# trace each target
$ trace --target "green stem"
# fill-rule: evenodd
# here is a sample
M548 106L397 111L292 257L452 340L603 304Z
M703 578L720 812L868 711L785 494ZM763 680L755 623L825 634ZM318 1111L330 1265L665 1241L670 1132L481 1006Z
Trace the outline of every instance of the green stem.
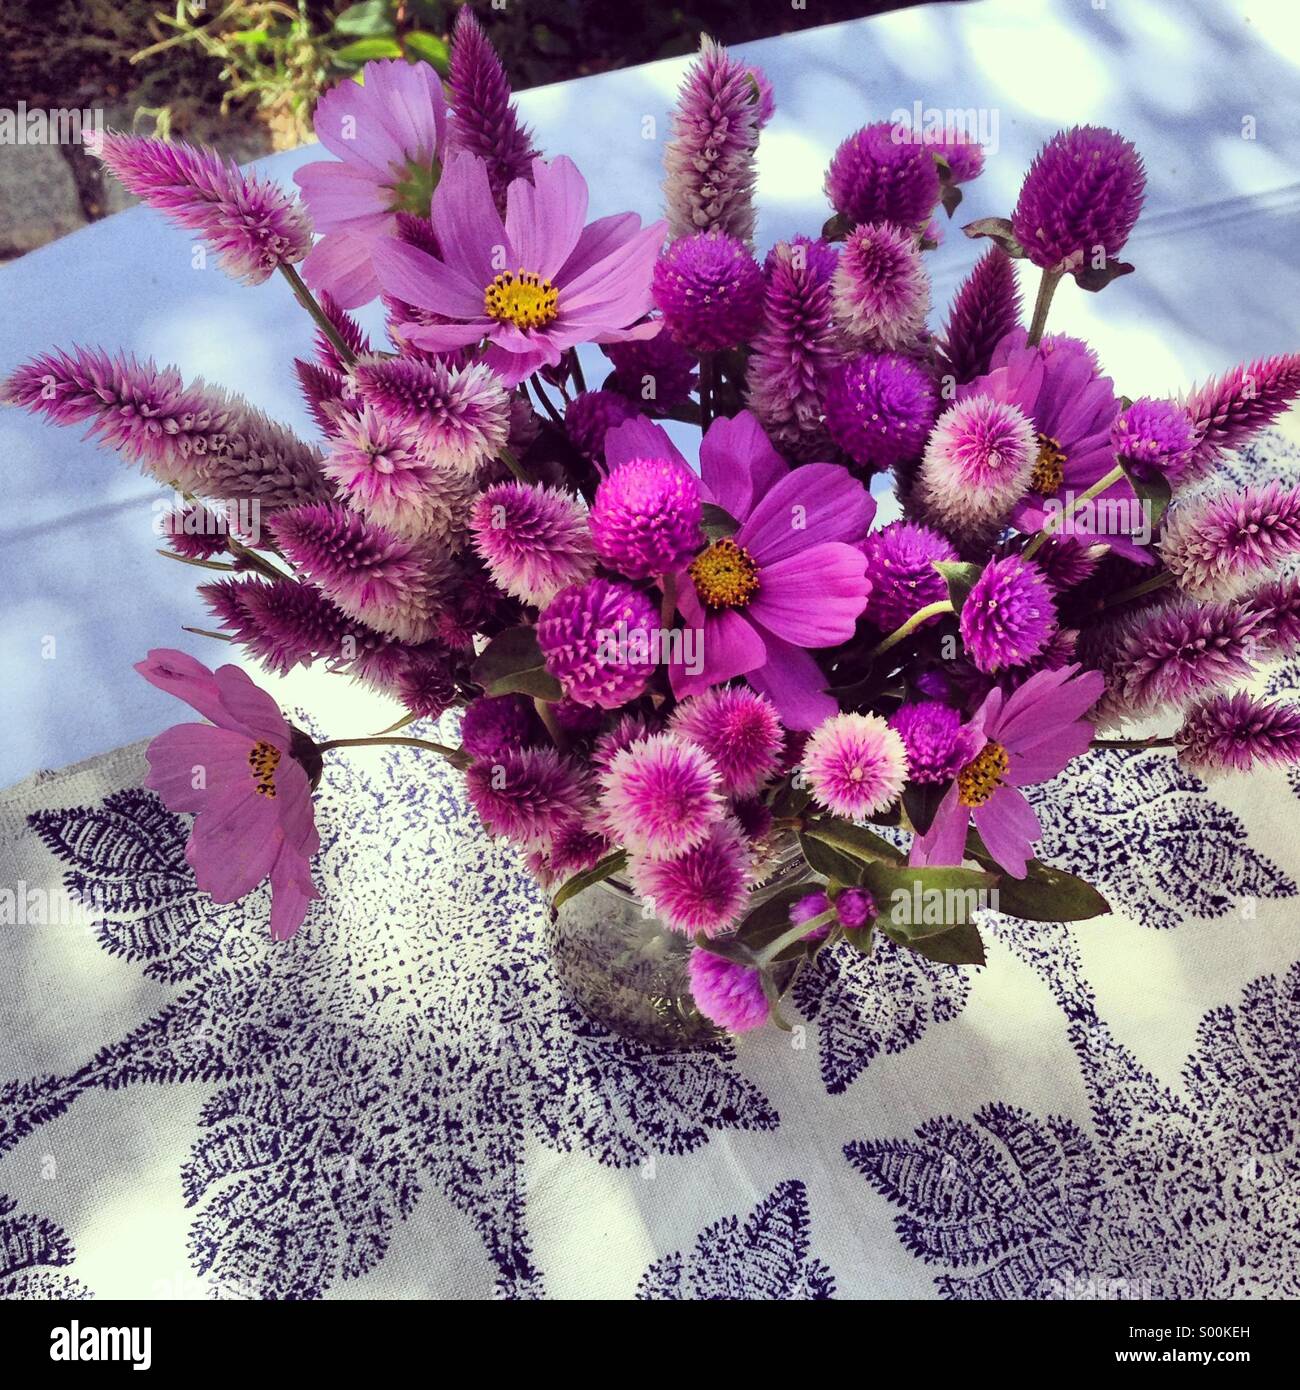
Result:
M667 633L673 626L676 613L677 599L677 578L676 573L670 572L661 577L662 600L661 607L661 628Z
M702 428L706 432L714 417L714 405L716 366L714 354L706 352L700 354L698 379L699 383L698 388Z
M340 748L391 745L410 746L436 752L458 767L468 766L468 756L461 750L427 740L411 737L394 737L372 736L368 737L329 740L317 745L318 751L325 752Z
M163 557L185 564L206 569L230 572L234 571L236 567L228 562L202 559L183 555L177 552L163 549L157 549L156 553Z
M533 702L537 713L557 749L563 752L567 747L567 740L548 702L540 698L534 698Z
M549 396L544 389L537 373L533 373L529 380L535 394L545 411L554 423L562 429L564 425L563 418L555 407Z
M1157 590L1172 583L1174 577L1171 571L1165 570L1140 583L1115 593L1105 600L1103 607L1107 608L1117 606L1132 599Z
M1125 476L1123 467L1117 464L1083 493L1071 498L1070 502L1052 517L1032 539L1021 553L1024 559L1032 558L1050 536L1057 533L1080 508L1098 496Z
M1027 346L1037 346L1043 335L1050 306L1057 286L1062 276L1062 272L1043 270L1034 309L1031 325L1027 339Z
M872 661L904 640L931 617L952 612L954 607L949 599L943 599L930 604L917 611L897 629L882 640L868 655L868 659Z
M797 923L757 954L757 958L760 968L768 965L785 949L803 939L811 932L823 925L833 924L836 919L836 910L832 907L808 921Z
M290 265L282 264L278 267L292 289L297 300L312 318L321 332L330 342L343 362L349 367L355 364L355 355L323 310L295 268Z

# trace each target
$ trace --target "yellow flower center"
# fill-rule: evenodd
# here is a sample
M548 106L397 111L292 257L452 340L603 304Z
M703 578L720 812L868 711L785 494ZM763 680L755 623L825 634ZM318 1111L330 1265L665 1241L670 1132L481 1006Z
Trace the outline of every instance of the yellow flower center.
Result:
M281 758L280 750L266 741L258 741L249 752L248 759L257 794L272 798L276 798L275 773Z
M536 272L527 272L521 269L517 272L501 272L484 291L485 310L488 316L498 321L509 322L525 331L546 326L556 318L558 311L558 289L548 280L543 280Z
M960 805L972 808L978 807L986 803L1004 782L1010 763L1009 753L1001 744L990 740L978 755L958 775L957 781Z
M757 566L747 551L730 539L722 539L711 545L697 557L690 567L689 573L701 601L712 609L744 607L759 587Z
M1058 440L1039 433L1038 438L1039 450L1029 483L1030 489L1044 497L1053 496L1063 484L1066 457Z

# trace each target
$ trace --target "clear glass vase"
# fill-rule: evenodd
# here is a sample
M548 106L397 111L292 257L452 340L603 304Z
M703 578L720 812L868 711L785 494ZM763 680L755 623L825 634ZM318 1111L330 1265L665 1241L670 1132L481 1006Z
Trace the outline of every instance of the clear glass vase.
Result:
M692 995L687 967L693 943L665 926L622 879L612 878L596 884L563 903L553 916L550 935L551 958L562 987L586 1013L618 1034L667 1051L711 1045L727 1034L699 1012ZM754 906L772 891L809 876L807 867L794 843L783 845L770 861L770 871L753 895Z

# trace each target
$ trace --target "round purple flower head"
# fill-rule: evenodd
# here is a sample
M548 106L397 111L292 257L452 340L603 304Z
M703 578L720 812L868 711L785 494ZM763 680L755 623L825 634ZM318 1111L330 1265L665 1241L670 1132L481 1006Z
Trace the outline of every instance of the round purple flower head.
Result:
M660 622L657 608L644 593L628 585L598 578L564 588L540 614L536 631L547 671L559 681L566 695L579 703L613 710L642 694L654 669L649 638Z
M614 391L601 390L583 392L573 398L566 410L564 420L566 433L575 447L589 459L603 458L606 432L638 414L636 404Z
M550 704L549 709L554 721L564 736L576 743L581 743L593 737L600 730L605 717L600 707L581 704L571 698L565 697Z
M700 530L701 501L698 477L675 460L663 458L636 458L617 466L598 487L590 515L591 533L597 555L606 566L632 579L645 579L675 571L688 563L705 542Z
M541 745L548 741L543 727L531 702L519 693L495 697L483 696L471 701L464 713L461 728L461 748L476 758L492 758L509 749Z
M607 772L618 754L632 745L646 739L652 734L660 732L659 726L640 713L626 713L619 716L612 726L597 738L592 750L591 759L593 765L599 772Z
M964 723L958 710L936 701L922 701L903 705L890 717L889 724L901 737L906 748L910 781L918 783L937 783L952 780L982 748L983 736Z
M1057 627L1055 606L1050 585L1036 565L1016 555L988 562L961 607L960 633L970 659L979 671L989 674L1030 661L1044 650Z
M1055 134L1037 154L1026 176L1011 220L1014 232L1032 263L1046 270L1072 270L1089 265L1099 252L1109 259L1118 256L1135 224L1144 200L1145 175L1142 161L1133 145L1108 128L1081 126Z
M834 153L827 175L826 192L833 207L848 223L889 222L913 229L925 223L940 197L940 182L936 164L928 147L918 141L896 139L897 128L887 121L866 126L847 138Z
M900 736L877 714L840 713L825 721L810 737L804 750L803 765L813 799L836 815L854 818L875 814L893 804L902 793L908 772L905 746Z
M636 891L653 909L667 928L688 935L699 933L711 937L729 930L746 905L751 877L751 856L741 831L731 819L718 820L713 826L706 840L672 860L657 860L634 854L629 861L629 875Z
M669 734L658 734L633 743L612 757L608 770L601 775L601 809L609 834L629 850L656 859L674 858L704 841L712 825L722 817L725 805L716 768L703 749Z
M722 778L723 789L731 796L753 796L776 771L785 742L778 712L767 698L743 686L715 687L680 704L670 720L671 730L701 747L712 758Z
M951 405L940 417L928 441L918 479L918 493L928 519L962 541L978 538L1000 522L1028 487L1039 451L1034 426L1018 407L978 393Z
M788 915L792 926L812 921L829 910L831 903L825 891L818 890L801 897L790 905ZM811 929L803 939L807 940L823 940L829 933L832 924L827 922L818 927Z
M900 350L912 345L923 330L930 307L930 284L915 234L890 223L861 225L848 235L834 274L833 298L836 317L846 333L856 342L877 350Z
M860 465L880 471L898 463L918 457L938 413L939 397L933 380L917 363L901 355L869 353L848 361L829 375L825 396L826 425L834 441Z
M759 971L752 967L730 961L697 946L692 952L688 965L692 993L701 1014L720 1027L736 1033L754 1030L767 1022L770 1012Z
M847 929L852 930L860 929L878 915L878 910L871 894L864 889L853 887L845 887L838 895L835 904L837 914L840 924Z
M506 837L525 848L544 847L559 830L581 821L586 802L580 777L573 765L550 748L506 749L486 759L477 759L465 773L468 796L489 832Z
M757 327L763 313L764 281L761 269L739 239L717 231L681 237L661 256L655 267L651 292L669 330L680 344L697 353L734 347L746 341Z
M1116 454L1128 462L1140 477L1163 476L1172 483L1180 481L1190 463L1198 441L1197 430L1188 411L1175 401L1147 398L1134 401L1127 411L1118 416L1112 428L1111 438Z
M957 551L945 537L923 525L899 520L869 535L861 547L867 562L867 575L871 588L864 614L882 632L891 632L922 608L947 597L947 584L932 562L958 560ZM939 621L938 616L927 620L927 626Z
M613 365L615 372L605 381L605 390L613 389L650 411L668 409L687 400L697 383L696 358L676 341L671 333L662 331L650 339L607 344L601 348Z

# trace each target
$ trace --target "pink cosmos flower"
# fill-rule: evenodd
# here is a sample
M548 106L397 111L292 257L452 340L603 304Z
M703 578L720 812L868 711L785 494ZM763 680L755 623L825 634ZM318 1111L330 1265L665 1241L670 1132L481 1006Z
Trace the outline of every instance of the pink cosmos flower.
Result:
M589 195L585 180L570 159L533 160L531 182L518 178L509 185L504 222L496 209L484 160L462 152L451 157L432 199L432 221L442 258L401 241L387 238L374 248L374 264L383 288L405 302L438 315L444 322L406 325L402 332L415 345L440 354L488 341L484 359L510 388L540 367L557 365L564 351L580 342L609 343L654 337L662 325L657 321L640 322L651 308L651 275L667 227L663 220L643 228L636 213L624 213L585 223Z
M669 665L672 688L679 701L739 675L774 703L787 727L809 731L838 710L835 700L825 693L826 678L808 649L833 646L851 638L870 591L861 544L875 515L875 504L865 487L842 466L814 462L790 470L771 444L753 413L714 420L700 447L701 495L740 523L735 535L713 542L676 576L678 611L698 636L681 646L684 653L699 652L698 671L679 660ZM662 428L641 417L608 433L605 453L611 470L634 458L659 457L686 462Z
M440 175L447 128L446 100L437 74L426 64L389 60L365 64L362 85L347 79L321 96L313 118L316 136L337 162L321 159L294 172L318 231L324 234L303 263L307 283L328 292L345 309L375 300L381 290L370 256L377 239L394 235L399 211L427 216L433 191Z
M269 875L272 895L270 925L273 940L287 940L299 929L311 900L320 896L311 879L310 861L321 845L314 822L309 775L293 754L293 734L274 700L237 667L228 664L214 672L184 652L156 648L134 668L153 685L184 700L211 722L176 725L154 739L145 753L151 768L144 785L157 792L168 810L197 813L185 853L200 888L221 904L242 899Z
M928 831L914 840L909 861L915 865L959 866L964 858L968 823L971 819L993 858L1014 878L1024 878L1033 843L1042 835L1039 819L1019 788L1051 779L1091 743L1094 726L1082 717L1100 697L1105 683L1100 671L1084 672L1075 664L1055 670L1037 672L1008 697L997 687L990 692L967 726L982 738L981 751L961 770L939 807Z

